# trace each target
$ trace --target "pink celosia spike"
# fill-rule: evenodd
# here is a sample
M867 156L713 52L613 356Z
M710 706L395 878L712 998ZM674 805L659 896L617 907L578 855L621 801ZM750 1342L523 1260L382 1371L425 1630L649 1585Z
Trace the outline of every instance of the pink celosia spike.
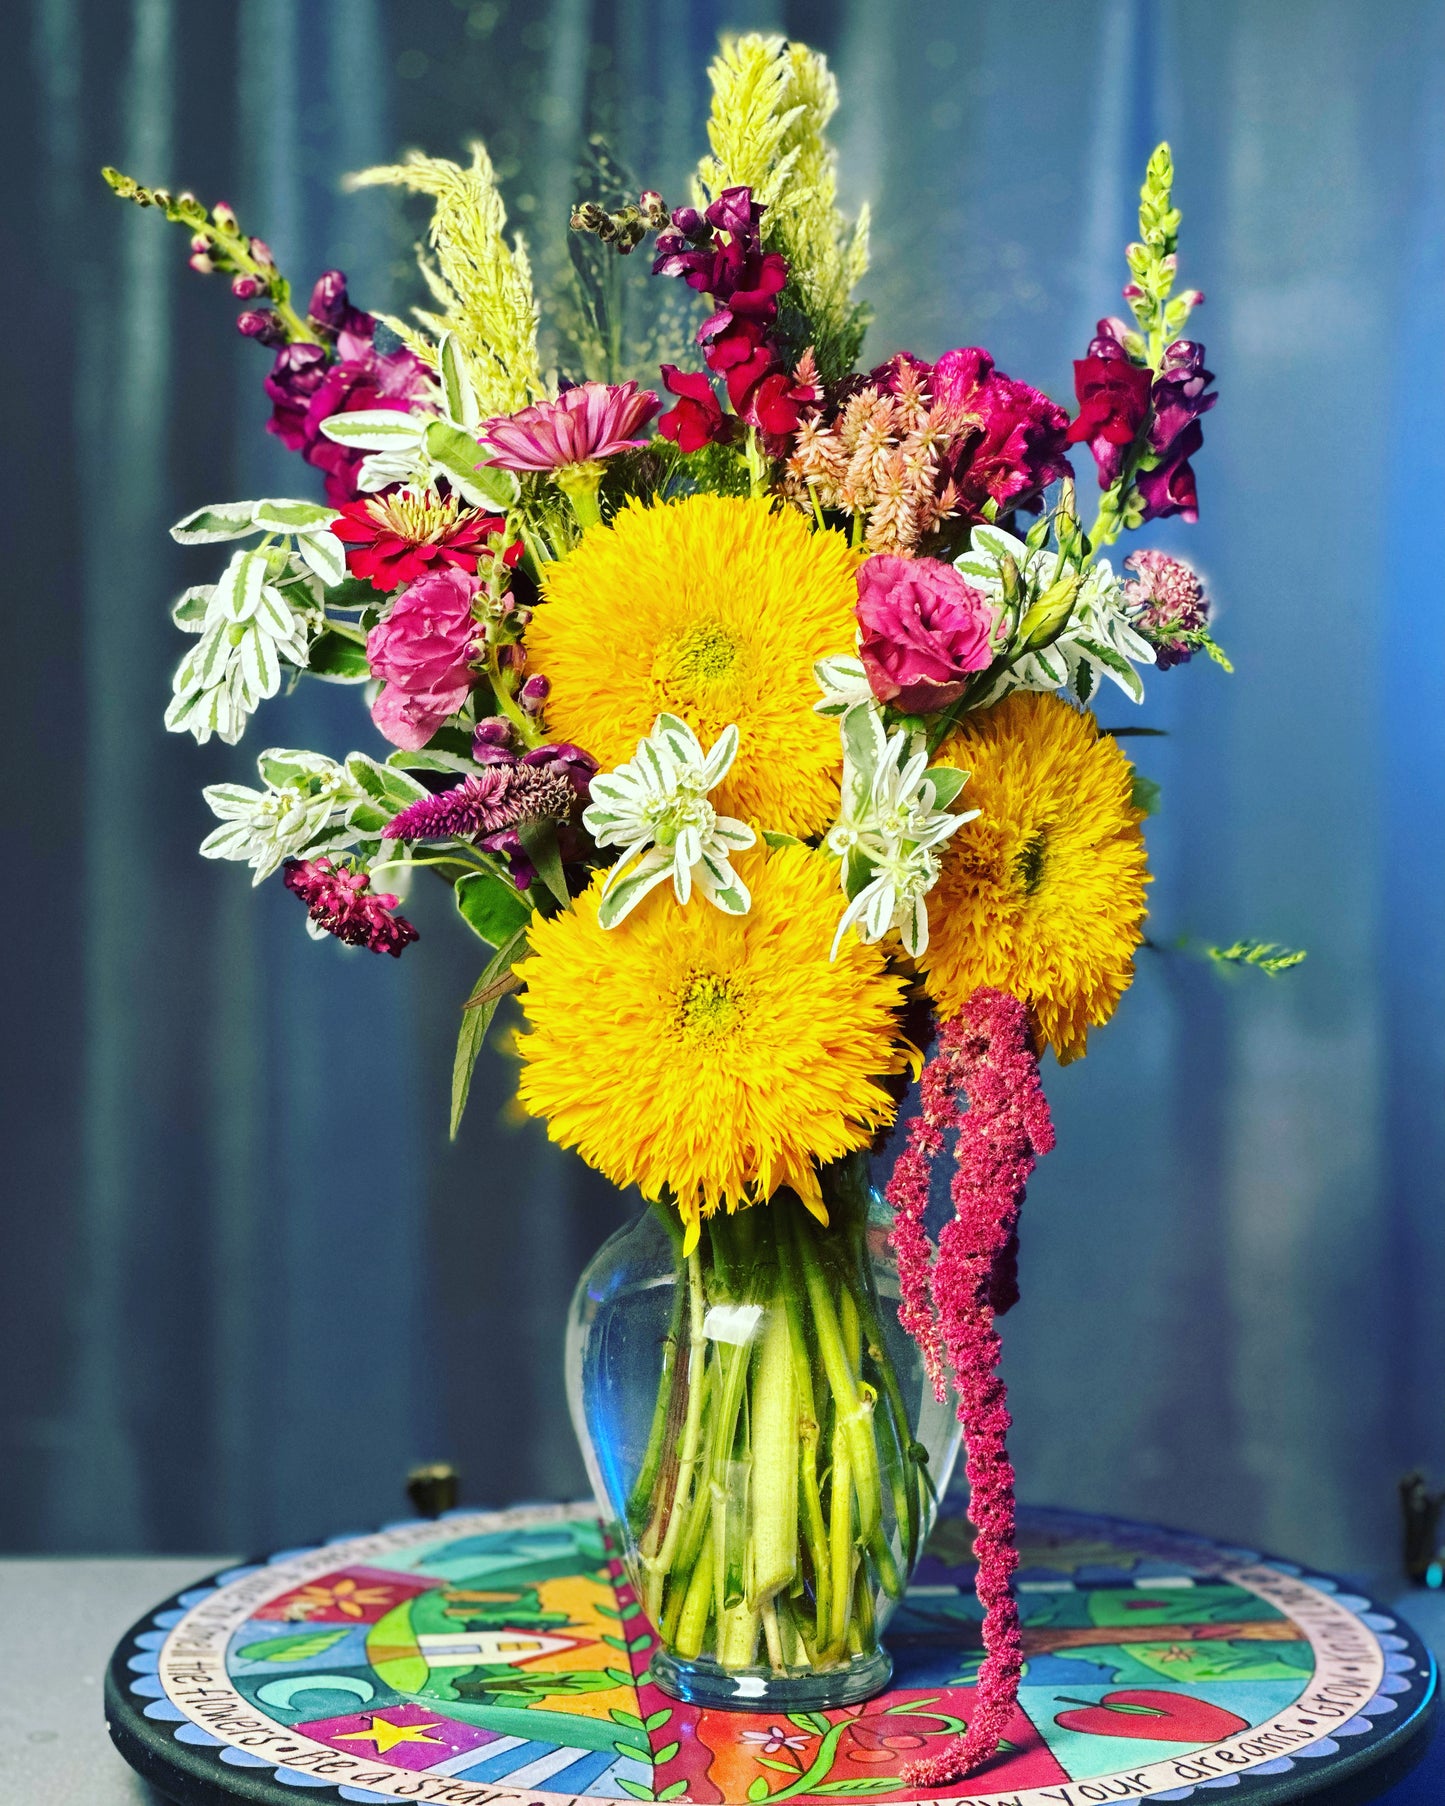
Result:
M918 1341L930 1373L938 1384L940 1341L957 1390L967 1449L966 1462L985 1655L979 1671L975 1708L967 1729L937 1754L905 1766L902 1779L908 1786L943 1787L955 1782L992 1760L1015 1708L1023 1657L1018 1614L1010 1583L1016 1568L1014 1474L1005 1445L1010 1419L1004 1383L996 1371L1001 1347L993 1318L1017 1299L1017 1223L1028 1179L1037 1158L1054 1145L1026 1006L1004 992L982 986L940 1033L939 1050L922 1075L923 1112L915 1122L889 1185L903 1296L900 1318ZM951 1190L956 1215L942 1230L931 1275L923 1219L929 1192L929 1168L949 1126L957 1127L956 1164Z

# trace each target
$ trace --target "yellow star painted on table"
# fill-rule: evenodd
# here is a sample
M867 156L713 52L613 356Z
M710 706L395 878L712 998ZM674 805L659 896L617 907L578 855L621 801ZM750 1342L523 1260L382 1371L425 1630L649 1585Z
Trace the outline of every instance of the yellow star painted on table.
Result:
M439 1728L439 1722L417 1725L398 1724L373 1713L370 1717L369 1730L338 1734L336 1741L354 1740L374 1742L378 1755L386 1753L397 1744L422 1742L440 1745L444 1740L424 1735L429 1731Z

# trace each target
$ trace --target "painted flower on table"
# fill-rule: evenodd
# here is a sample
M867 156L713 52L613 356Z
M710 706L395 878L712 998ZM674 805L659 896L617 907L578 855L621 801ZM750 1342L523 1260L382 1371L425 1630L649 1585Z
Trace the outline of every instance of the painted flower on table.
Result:
M376 726L392 744L411 751L424 747L444 721L463 705L476 677L472 668L480 629L472 611L478 579L451 565L427 573L401 592L385 619L371 630L365 647L373 676L383 679L383 687L370 709Z
M557 399L540 402L512 414L488 419L477 431L482 450L491 454L484 462L516 472L551 472L602 461L647 444L644 430L656 415L662 403L654 391L640 391L635 380L616 386L593 381L564 390Z
M321 432L321 422L339 413L361 410L388 409L404 412L425 411L432 384L427 367L404 345L384 354L375 348L376 318L350 305L340 271L323 274L312 293L311 314L327 343L298 342L281 347L263 386L274 407L266 427L290 449L301 451L306 461L324 472L327 499L336 507L357 499L356 477L366 453L337 444Z
M968 676L989 666L994 638L1001 614L981 591L969 585L952 566L930 558L878 554L864 561L857 573L860 655L874 696L908 713L924 713L944 708L962 696Z
M504 519L425 492L402 488L343 505L329 530L345 544L348 571L387 593L424 575L427 571L451 565L467 573L476 573L480 559L499 554L507 566L513 566L523 553L520 539L503 546Z

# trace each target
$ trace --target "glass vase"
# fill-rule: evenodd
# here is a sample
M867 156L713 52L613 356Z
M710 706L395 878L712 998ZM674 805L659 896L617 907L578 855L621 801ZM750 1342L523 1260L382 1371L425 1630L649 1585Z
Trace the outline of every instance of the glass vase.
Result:
M569 1324L567 1362L569 1403L600 1508L615 1523L630 1580L660 1643L650 1666L656 1683L677 1699L757 1711L829 1708L867 1699L886 1686L892 1667L880 1634L902 1595L947 1484L960 1437L952 1402L937 1403L916 1346L897 1323L898 1279L887 1237L888 1216L859 1156L825 1173L826 1228L791 1195L704 1222L698 1248L685 1256L677 1212L653 1206L603 1246L579 1282Z

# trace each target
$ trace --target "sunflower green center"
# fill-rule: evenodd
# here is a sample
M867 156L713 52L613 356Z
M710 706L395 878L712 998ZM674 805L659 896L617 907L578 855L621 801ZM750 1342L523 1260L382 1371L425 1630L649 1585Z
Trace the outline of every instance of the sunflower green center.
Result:
M659 647L653 674L667 694L682 702L698 702L736 674L742 650L734 636L720 623L712 619L692 624Z
M737 1032L746 1017L740 988L728 977L714 973L700 972L692 975L680 993L677 1020L679 1029L686 1038L710 1044L726 1039Z
M1026 896L1032 896L1036 892L1043 877L1047 847L1047 837L1043 830L1039 830L1032 834L1017 857L1014 872L1015 880Z

